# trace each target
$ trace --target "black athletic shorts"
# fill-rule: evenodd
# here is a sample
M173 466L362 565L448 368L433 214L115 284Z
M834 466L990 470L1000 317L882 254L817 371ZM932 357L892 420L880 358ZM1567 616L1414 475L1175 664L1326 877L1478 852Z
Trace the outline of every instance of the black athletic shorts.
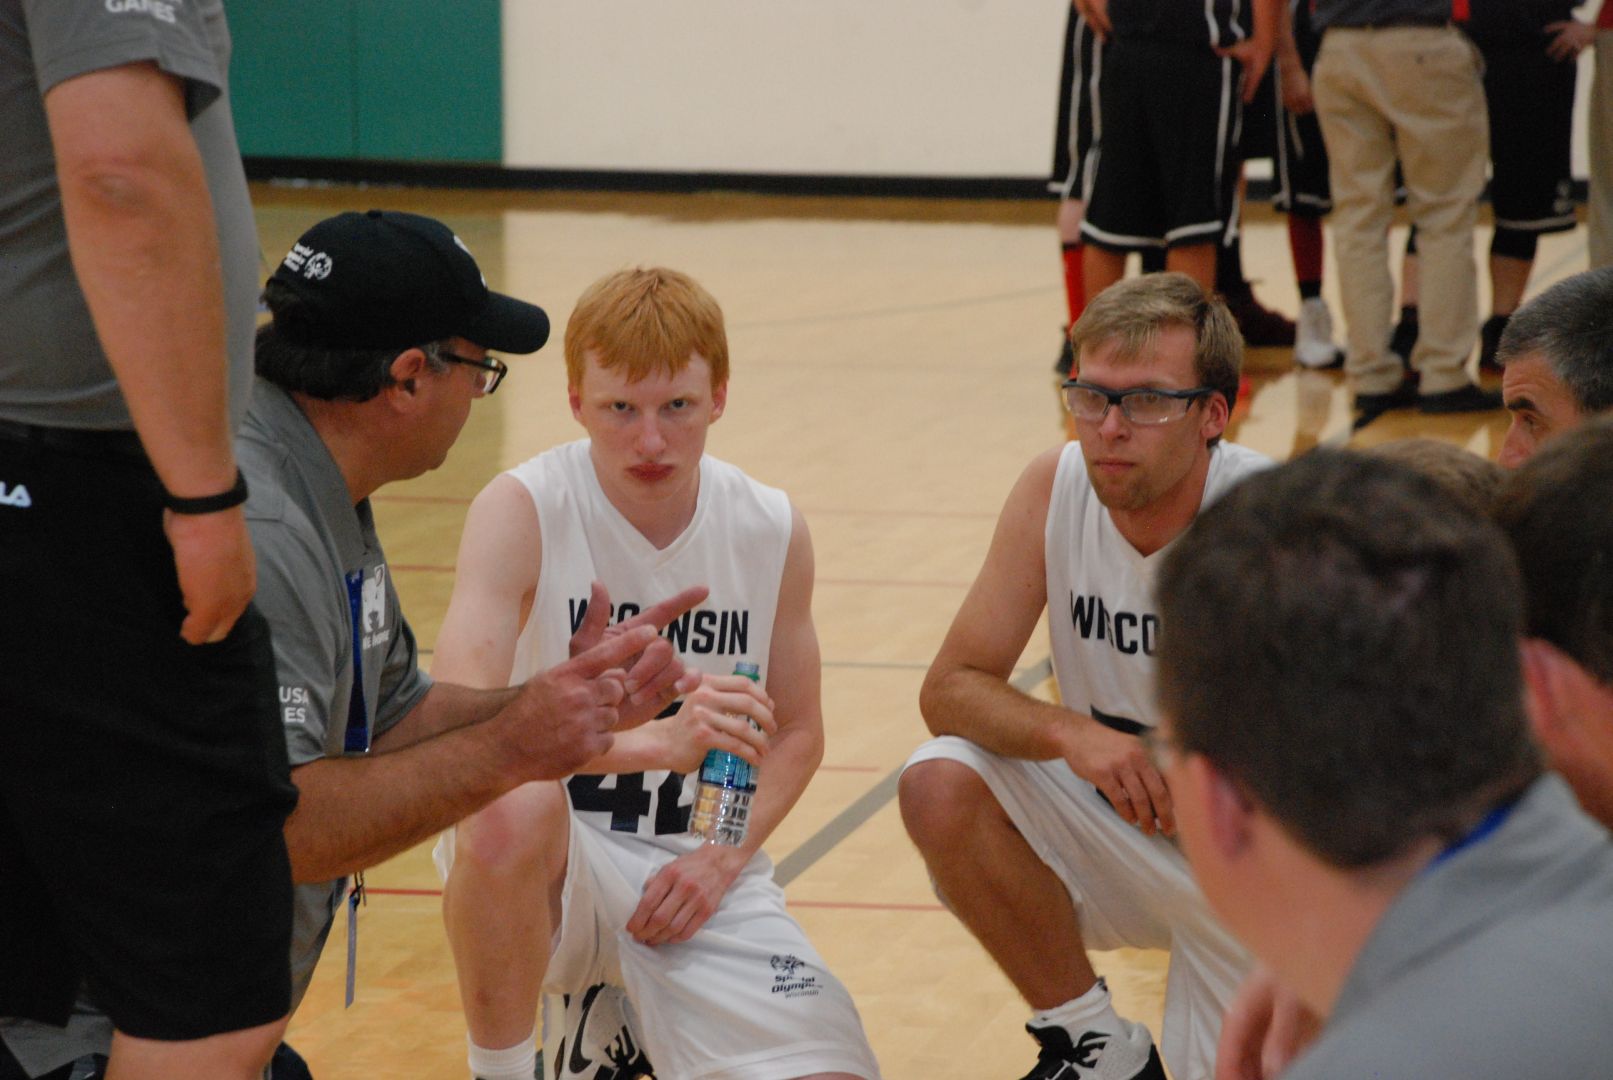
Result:
M1241 114L1238 62L1216 56L1210 48L1152 40L1111 40L1105 48L1091 162L1090 193L1082 229L1086 241L1111 250L1125 251L1221 242L1228 225L1239 167L1238 142Z
M1544 53L1545 38L1524 47L1483 49L1485 94L1488 107L1492 170L1490 196L1496 225L1527 232L1550 233L1573 229L1576 223L1570 157L1577 64L1554 61Z
M1085 19L1072 5L1067 19L1061 73L1052 170L1048 188L1062 199L1082 199L1086 198L1083 166L1092 142L1092 125L1100 76L1103 45Z
M1273 64L1271 78L1275 100L1271 122L1274 133L1274 208L1288 213L1316 217L1326 215L1332 208L1326 149L1315 110L1302 114L1293 113L1282 106L1280 75ZM1321 39L1311 26L1308 1L1299 0L1291 4L1295 40L1301 63L1307 75L1312 72Z
M225 640L195 647L178 637L183 608L170 547L163 532L159 484L132 433L67 434L0 422L0 832L0 1013L64 1023L80 982L121 1031L145 1039L188 1040L269 1023L288 1012L292 884L282 825L296 801L277 706L277 686L268 625L251 607Z

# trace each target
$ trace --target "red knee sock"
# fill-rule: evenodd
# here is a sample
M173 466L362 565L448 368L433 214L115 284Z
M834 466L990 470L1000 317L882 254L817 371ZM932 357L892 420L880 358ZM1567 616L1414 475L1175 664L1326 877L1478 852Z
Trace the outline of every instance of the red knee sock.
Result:
M1083 245L1079 242L1062 244L1063 272L1069 317L1069 321L1072 326L1080 317L1084 310L1085 300L1083 265Z
M1322 223L1318 217L1289 214L1288 219L1288 234L1294 271L1302 296L1319 295L1323 272L1324 246Z

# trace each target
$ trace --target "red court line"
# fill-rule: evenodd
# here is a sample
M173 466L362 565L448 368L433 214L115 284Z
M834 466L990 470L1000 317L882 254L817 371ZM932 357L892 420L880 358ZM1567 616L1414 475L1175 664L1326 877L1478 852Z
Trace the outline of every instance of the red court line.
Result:
M803 908L842 910L933 912L945 911L944 907L938 903L920 904L902 904L859 902L809 901L787 900L787 906ZM441 889L379 888L366 886L366 892L373 896L441 897Z

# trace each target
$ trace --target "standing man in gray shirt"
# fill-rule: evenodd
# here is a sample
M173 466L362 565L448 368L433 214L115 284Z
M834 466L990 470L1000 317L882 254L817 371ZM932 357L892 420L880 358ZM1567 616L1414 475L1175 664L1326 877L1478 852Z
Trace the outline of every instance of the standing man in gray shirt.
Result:
M572 642L572 659L511 689L479 690L433 681L419 670L415 637L401 611L368 499L385 484L441 466L477 399L496 390L508 369L487 348L527 354L543 346L550 328L541 308L488 290L474 260L459 238L440 222L413 214L371 211L338 215L309 228L282 261L264 291L274 321L259 331L255 355L259 380L236 448L252 490L245 512L257 555L258 603L272 628L281 720L299 801L284 829L296 891L291 957L292 1008L301 1000L345 894L357 902L348 879L449 826L527 780L560 779L610 747L612 728L649 719L700 679L686 676L671 647L654 632L704 598L704 588L692 588L605 632L611 605L601 589ZM30 1076L104 1049L107 1021L86 1001L65 1030L0 1021L0 1035Z
M282 826L295 800L277 724L268 627L252 607L254 567L231 437L248 407L256 238L227 97L229 39L220 0L0 0L0 544L0 1011L62 1023L83 981L113 1019L112 1067L122 1080L200 1076L247 1080L270 1057L287 1017L291 889Z

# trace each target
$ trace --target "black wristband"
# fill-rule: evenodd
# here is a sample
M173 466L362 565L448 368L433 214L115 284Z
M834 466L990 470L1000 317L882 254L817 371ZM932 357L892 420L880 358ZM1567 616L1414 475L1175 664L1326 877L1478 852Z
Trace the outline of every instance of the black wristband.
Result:
M178 497L164 491L163 502L165 508L177 514L190 515L203 515L230 509L245 503L248 497L248 489L244 476L238 468L234 485L227 491L215 495L191 498Z

